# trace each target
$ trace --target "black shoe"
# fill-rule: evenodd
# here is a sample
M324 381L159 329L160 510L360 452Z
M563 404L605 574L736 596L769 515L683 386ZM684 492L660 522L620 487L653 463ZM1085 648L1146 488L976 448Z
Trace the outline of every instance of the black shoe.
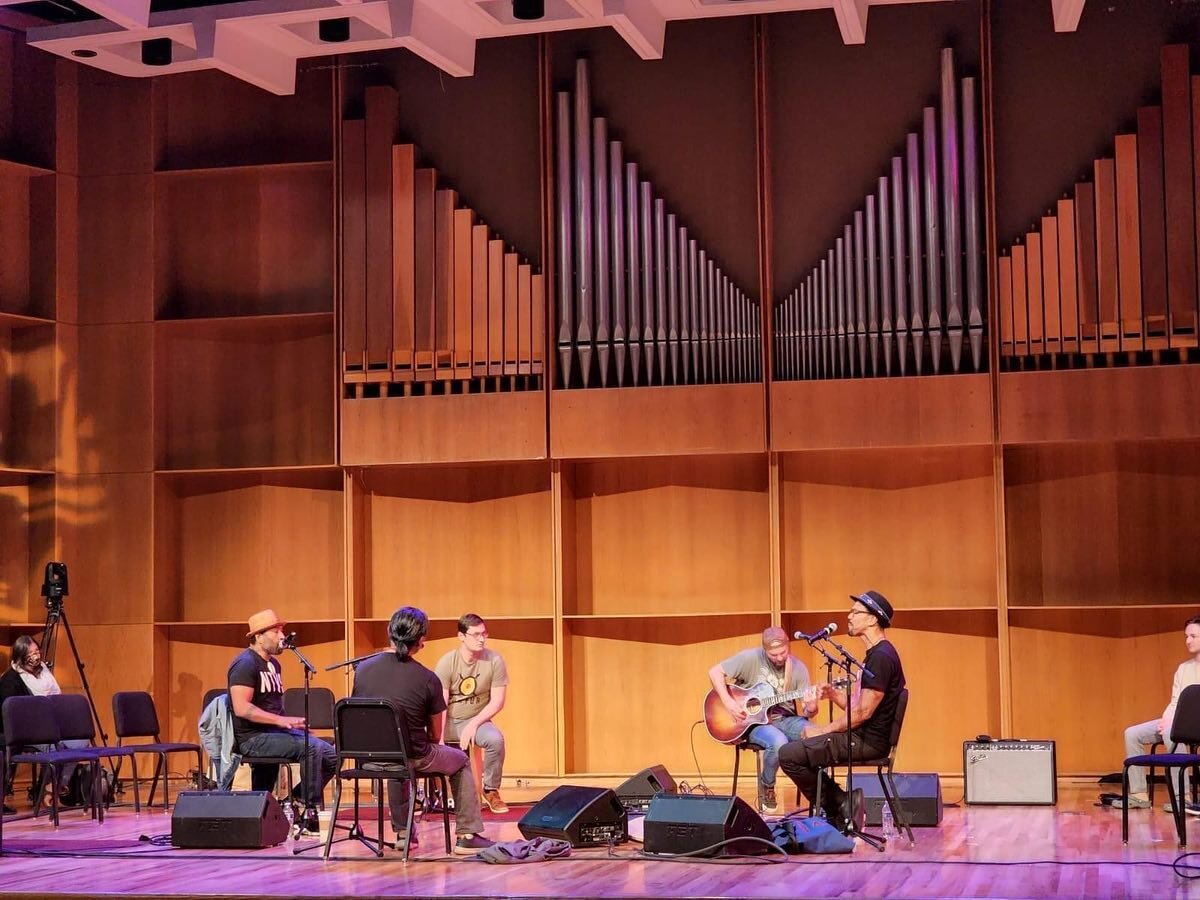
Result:
M490 840L479 834L473 835L460 835L458 838L453 850L453 854L468 856L473 855L484 849L493 846L495 842Z
M310 808L300 814L298 821L300 832L315 833L319 833L320 829L320 825L318 813L315 808Z
M3 815L16 815L16 810L12 807L5 803L3 805Z

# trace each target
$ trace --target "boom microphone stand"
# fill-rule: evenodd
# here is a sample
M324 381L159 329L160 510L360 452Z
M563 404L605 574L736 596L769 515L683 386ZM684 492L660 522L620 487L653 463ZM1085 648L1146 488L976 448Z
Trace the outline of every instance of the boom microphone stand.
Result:
M846 696L847 774L847 794L850 814L846 818L846 825L843 833L850 837L857 837L880 852L884 851L885 840L879 836L860 830L855 820L853 779L854 769L853 751L854 745L854 736L852 714L852 697L855 667L864 675L871 676L871 672L842 646L825 636L821 639L832 645L841 654L842 660L833 664L843 669L847 674L845 689ZM833 660L824 650L818 647L819 652L829 660Z
M311 773L309 714L309 705L311 677L317 670L298 648L295 643L296 633L292 632L285 637L283 648L291 651L301 663L304 671L304 707L303 741L304 749L301 765L302 792L304 796L304 814L298 817L293 812L293 822L297 837L301 834L304 824L311 818L315 819L317 815L316 805L308 795ZM297 804L292 800L294 811Z

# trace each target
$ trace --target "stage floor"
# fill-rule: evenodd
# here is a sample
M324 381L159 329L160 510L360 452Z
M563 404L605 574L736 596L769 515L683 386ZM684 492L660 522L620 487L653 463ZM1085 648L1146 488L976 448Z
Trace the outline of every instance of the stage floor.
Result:
M260 851L189 851L164 848L138 838L170 834L170 813L114 809L102 826L76 811L67 813L57 830L44 819L5 822L0 892L26 896L301 897L465 896L470 897L962 897L1143 897L1200 896L1200 886L1174 873L1170 865L1179 856L1170 816L1158 810L1131 811L1131 844L1122 846L1119 811L1094 807L1098 785L1062 782L1057 807L947 807L942 827L915 829L915 847L902 838L882 854L861 843L850 856L793 856L781 863L638 860L638 844L621 844L614 859L602 850L576 850L568 860L504 866L444 857L439 817L425 820L419 827L420 846L407 866L395 850L376 861L356 841L336 845L337 858L322 862L319 850L293 857L288 845ZM516 841L518 806L507 816L487 822L489 838ZM1200 819L1189 818L1193 847L1200 848ZM958 801L962 791L951 783L944 788L946 802Z

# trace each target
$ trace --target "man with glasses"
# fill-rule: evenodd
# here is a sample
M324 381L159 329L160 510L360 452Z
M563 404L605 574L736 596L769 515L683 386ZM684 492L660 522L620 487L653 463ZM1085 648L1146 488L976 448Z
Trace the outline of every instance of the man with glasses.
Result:
M871 673L863 676L851 699L850 715L845 714L847 699L844 692L832 691L827 694L844 713L825 725L809 725L801 740L790 742L779 750L780 765L810 803L814 802L819 772L830 765L843 764L850 758L849 748L852 742L854 759L871 759L886 756L890 750L891 732L900 696L905 686L905 678L898 652L884 634L895 618L892 606L882 594L872 590L850 597L852 604L848 614L848 634L862 640L866 648L864 666ZM861 828L863 808L860 788L851 799L840 785L827 778L822 798L823 812L828 822L844 832L849 819ZM852 721L854 731L847 733L847 721Z
M499 792L505 755L505 739L493 719L504 707L509 679L505 662L500 654L485 647L489 636L484 619L473 613L466 613L457 621L459 647L446 653L436 664L435 673L441 682L448 711L444 737L448 741L457 741L468 754L471 744L483 749L482 801L493 813L506 813L508 809Z

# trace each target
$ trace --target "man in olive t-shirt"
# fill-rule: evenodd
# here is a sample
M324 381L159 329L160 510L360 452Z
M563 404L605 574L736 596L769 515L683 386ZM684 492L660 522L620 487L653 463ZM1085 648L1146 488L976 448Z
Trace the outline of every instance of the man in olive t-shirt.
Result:
M489 635L482 617L468 612L458 620L459 647L445 654L437 663L434 671L442 685L447 708L445 740L458 741L465 751L472 743L484 751L481 801L494 813L503 813L509 810L499 794L505 751L504 736L492 720L504 707L508 682L507 668L501 655L485 646Z

